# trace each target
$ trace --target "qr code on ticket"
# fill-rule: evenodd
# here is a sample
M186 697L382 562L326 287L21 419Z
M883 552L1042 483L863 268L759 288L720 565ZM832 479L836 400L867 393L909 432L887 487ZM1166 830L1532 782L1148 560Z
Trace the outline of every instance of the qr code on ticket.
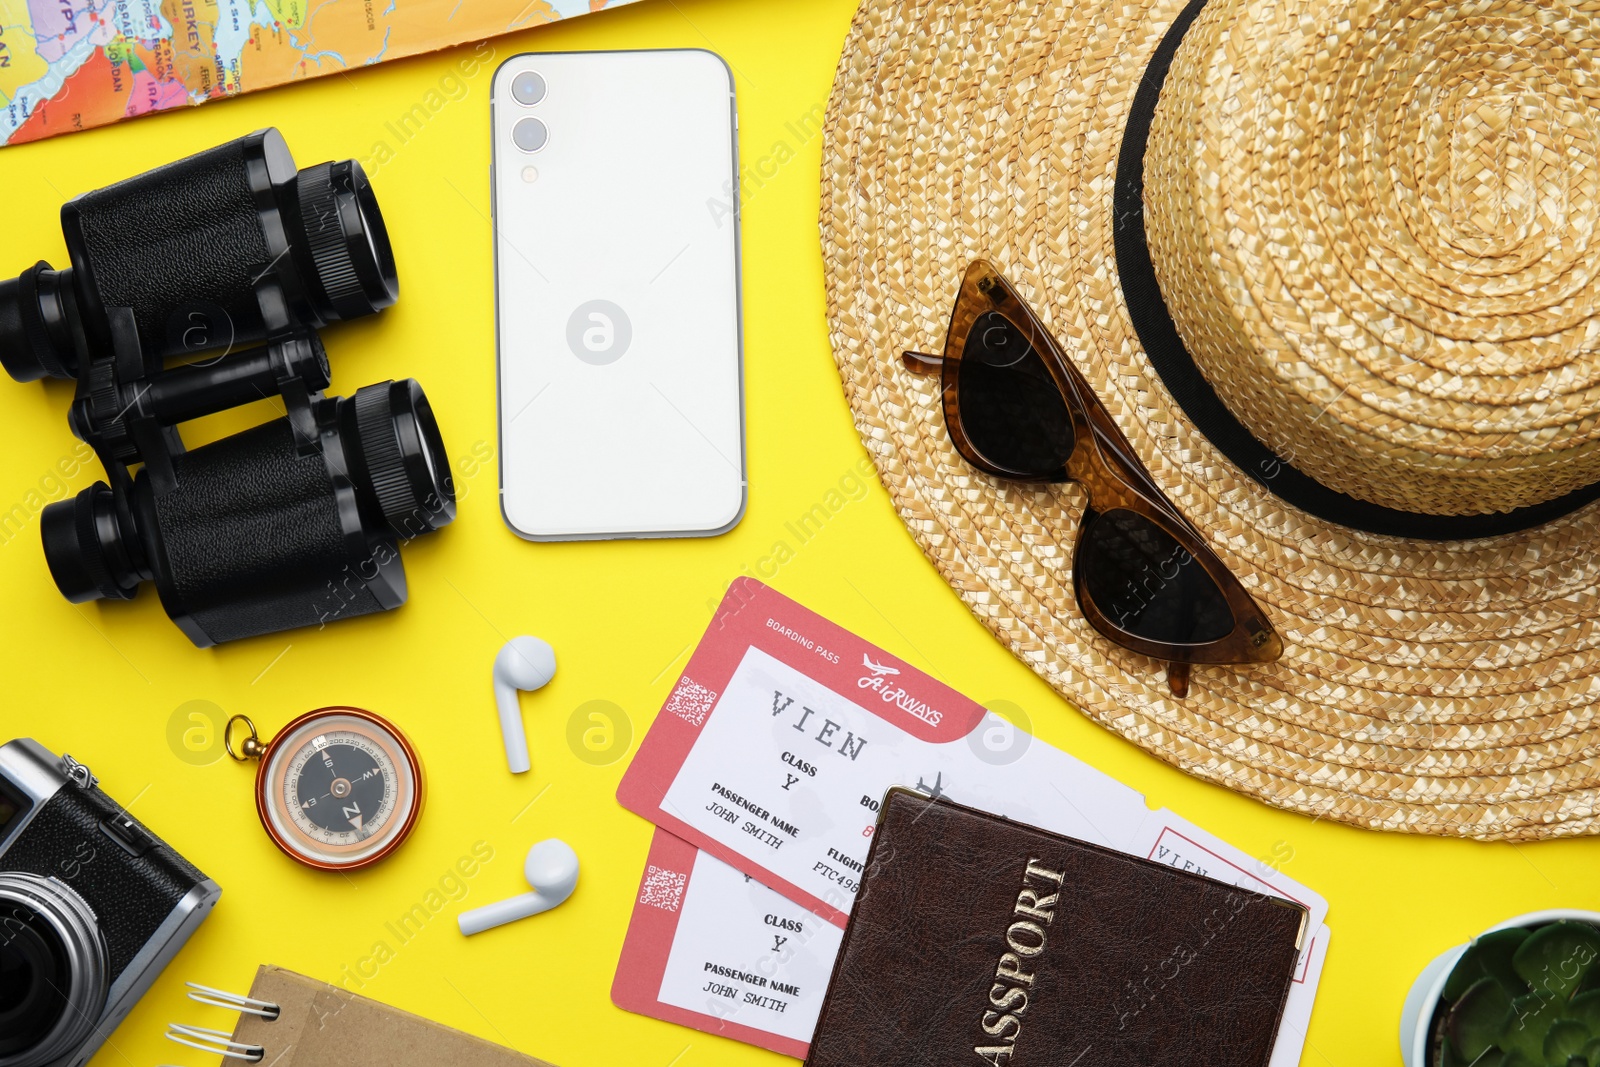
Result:
M718 694L703 687L686 677L681 678L669 697L664 710L681 718L696 726L700 726L716 701Z
M639 900L641 904L655 907L677 913L686 886L687 874L661 868L648 864Z

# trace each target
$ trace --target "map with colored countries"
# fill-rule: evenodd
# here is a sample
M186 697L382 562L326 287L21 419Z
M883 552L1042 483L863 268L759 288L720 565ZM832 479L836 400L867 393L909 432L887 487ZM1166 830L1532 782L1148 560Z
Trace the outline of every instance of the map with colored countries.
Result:
M0 0L0 145L14 144L115 122L123 118L324 75L477 40L626 3L633 0Z

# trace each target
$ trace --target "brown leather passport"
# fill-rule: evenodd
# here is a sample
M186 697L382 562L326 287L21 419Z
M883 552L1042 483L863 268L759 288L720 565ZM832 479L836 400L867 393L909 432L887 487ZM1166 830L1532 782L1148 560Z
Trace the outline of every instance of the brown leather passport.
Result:
M1294 974L1307 911L1298 905L899 788L888 792L806 1063L810 1067L918 1067L988 1063L997 1067L1264 1067L1269 1062L1284 1003Z

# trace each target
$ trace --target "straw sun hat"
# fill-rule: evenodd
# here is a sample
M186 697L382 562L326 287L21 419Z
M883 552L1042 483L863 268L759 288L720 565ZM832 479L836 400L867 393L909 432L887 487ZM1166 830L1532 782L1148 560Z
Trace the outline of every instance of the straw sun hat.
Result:
M846 46L830 102L821 218L832 342L858 427L911 533L977 616L1026 663L1092 718L1193 774L1306 814L1392 830L1519 840L1596 832L1600 788L1600 537L1600 126L1600 7L1592 0L925 0L863 0ZM1285 644L1277 663L1196 668L1187 698L1171 697L1160 663L1110 644L1087 624L1072 589L1072 553L1085 499L1079 486L1006 483L962 461L941 415L939 381L903 369L901 350L939 351L966 264L987 258L1014 284L1094 390L1157 483L1262 606Z

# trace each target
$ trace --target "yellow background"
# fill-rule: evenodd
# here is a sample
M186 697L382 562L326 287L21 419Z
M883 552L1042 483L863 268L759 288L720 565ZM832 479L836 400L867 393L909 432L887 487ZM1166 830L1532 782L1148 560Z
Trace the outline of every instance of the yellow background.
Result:
M384 927L419 902L478 840L495 850L466 890L365 982L364 993L569 1067L626 1063L652 1067L779 1063L779 1056L615 1009L608 992L652 828L613 799L627 758L600 767L580 759L566 741L569 717L588 700L614 701L631 720L634 751L728 581L788 541L796 550L768 584L984 702L1008 701L1027 715L1035 732L1317 889L1329 898L1333 940L1303 1062L1348 1067L1398 1062L1397 1024L1404 991L1429 958L1498 920L1536 908L1596 905L1599 846L1588 840L1518 846L1383 835L1290 815L1187 777L1078 715L976 623L911 541L875 479L802 547L784 529L848 478L864 457L827 347L816 221L821 140L802 131L825 104L853 0L647 0L630 7L490 42L494 59L461 78L471 47L0 151L0 226L7 274L43 257L65 266L56 210L63 199L269 124L280 127L301 164L354 156L370 162L398 258L403 297L390 312L327 332L337 394L386 378L419 377L436 408L463 498L456 524L405 549L411 602L394 613L202 651L189 646L148 589L133 603L70 605L57 594L41 558L36 508L100 477L92 461L63 484L52 472L77 446L64 422L69 388L0 382L0 514L22 505L27 526L0 532L0 586L4 591L0 739L23 734L89 762L109 792L225 888L219 908L96 1059L96 1066L213 1063L160 1037L167 1019L231 1028L231 1018L183 1000L183 979L244 989L260 961L335 980L394 937ZM744 284L750 507L741 525L720 539L609 544L529 544L509 533L497 512L495 463L472 465L496 440L489 203L489 87L493 65L520 50L703 47L722 53L736 72L745 166L767 161L744 187ZM386 864L345 878L299 868L268 844L252 808L253 771L223 758L204 766L180 759L167 731L180 706L199 699L254 718L265 734L316 705L348 702L397 719L418 747L429 773L429 801L413 839ZM583 859L577 895L560 910L467 941L453 929L456 910L520 892L525 848L548 835L566 838ZM549 639L560 657L556 681L524 701L535 770L515 779L504 768L489 682L490 663L505 638L526 631ZM232 431L273 414L263 405L187 428L190 443ZM420 102L429 116L402 142L388 126Z

